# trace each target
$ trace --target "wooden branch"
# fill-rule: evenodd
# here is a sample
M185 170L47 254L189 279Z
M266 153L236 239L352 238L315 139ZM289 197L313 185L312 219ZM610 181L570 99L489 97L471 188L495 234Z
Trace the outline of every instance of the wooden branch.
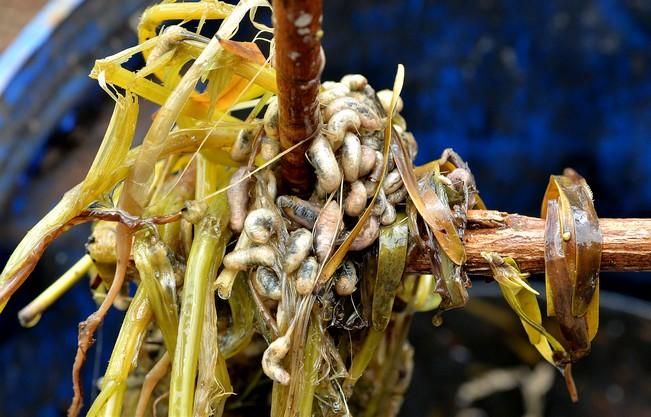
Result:
M284 150L306 138L313 136L320 126L320 116L318 98L320 79L324 64L324 59L321 52L321 40L322 0L273 0L275 36L275 62L279 104L279 129L281 146ZM314 174L305 157L307 143L284 157L281 162L284 183L295 193L305 194L313 188Z
M537 273L544 272L544 220L537 218L488 210L473 210L468 213L469 225L465 235L465 243L467 258L466 268L470 274L481 275L491 275L488 265L481 255L482 251L494 251L503 256L509 256L516 260L522 271ZM601 271L651 271L651 219L599 219L603 237L603 245ZM430 272L430 263L428 257L420 251L413 251L408 260L408 272Z

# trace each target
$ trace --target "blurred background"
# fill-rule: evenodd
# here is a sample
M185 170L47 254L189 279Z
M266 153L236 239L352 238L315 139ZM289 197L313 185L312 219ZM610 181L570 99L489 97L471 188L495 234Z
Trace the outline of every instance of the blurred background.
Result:
M445 147L452 147L468 161L476 177L482 197L490 208L536 216L549 176L570 165L585 177L593 189L597 211L601 217L651 217L651 10L651 0L485 1L362 0L354 2L325 1L323 43L328 61L323 79L338 79L346 73L363 73L377 89L391 87L397 63L406 64L403 114L420 144L419 163L436 158ZM520 344L525 335L498 295L497 286L475 281L468 309L446 313L443 326L434 328L427 313L417 317L411 338L417 352L414 379L405 399L402 416L651 416L651 273L609 274L602 276L602 321L592 354L575 367L575 377L582 399L578 405L571 404L558 373L534 365L538 358ZM73 185L83 177L99 144L112 108L112 102L87 75L94 60L135 44L137 18L149 0L0 0L0 221L0 260L3 264L23 234ZM81 256L88 229L80 226L56 241L23 288L16 294L0 319L0 416L63 416L71 397L71 370L77 339L77 324L95 309L85 282L76 286L45 314L37 327L23 330L16 319L16 313ZM114 310L103 327L85 369L87 398L95 394L90 381L103 373L122 315Z

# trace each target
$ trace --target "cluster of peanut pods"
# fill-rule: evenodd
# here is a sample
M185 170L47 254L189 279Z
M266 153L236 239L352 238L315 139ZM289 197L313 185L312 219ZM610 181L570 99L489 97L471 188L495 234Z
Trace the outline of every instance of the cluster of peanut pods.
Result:
M322 109L323 129L310 141L307 157L314 168L317 180L311 197L305 200L293 195L277 195L277 180L272 166L258 176L266 186L260 189L251 186L256 182L247 165L242 166L231 178L228 200L231 209L230 228L236 234L241 234L234 251L225 256L224 263L227 270L246 270L258 266L256 285L261 295L279 301L281 292L280 276L295 277L298 293L302 295L310 294L315 286L319 268L350 233L345 226L361 216L378 187L378 195L370 215L348 249L353 252L364 250L377 241L381 226L391 226L397 219L396 206L403 205L408 194L391 156L389 158L388 173L379 184L384 168L383 146L385 118L392 92L387 89L376 94L363 75L347 75L339 83L325 82L319 98ZM241 131L231 150L231 158L244 163L251 158L252 147L258 138L260 156L265 162L273 159L279 154L277 101L271 101L264 115L264 131ZM358 274L351 262L344 262L336 275L334 287L339 296L351 295L356 288ZM412 134L405 131L403 127L394 126L408 146L410 161L416 156L417 146ZM231 280L218 279L217 283L220 294L227 296L230 291ZM275 265L271 243L282 258L282 270L274 272L269 269ZM289 228L290 234L286 239L279 230Z

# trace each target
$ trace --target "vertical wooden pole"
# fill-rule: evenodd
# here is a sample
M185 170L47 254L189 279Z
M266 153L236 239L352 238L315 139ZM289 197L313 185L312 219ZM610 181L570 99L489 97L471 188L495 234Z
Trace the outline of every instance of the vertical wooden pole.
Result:
M321 126L318 98L320 79L324 64L324 58L321 51L321 42L322 0L273 0L275 36L275 61L279 103L279 130L282 149L286 149L306 138L313 136ZM306 143L284 157L281 163L284 182L293 193L306 194L314 187L314 175L305 157L308 144Z

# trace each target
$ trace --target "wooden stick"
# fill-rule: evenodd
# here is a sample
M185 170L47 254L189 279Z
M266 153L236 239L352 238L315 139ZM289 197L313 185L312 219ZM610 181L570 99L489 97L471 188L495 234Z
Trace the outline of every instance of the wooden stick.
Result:
M487 262L480 254L485 251L491 251L514 258L523 272L540 273L544 272L544 220L537 218L488 210L471 210L468 214L469 223L464 238L467 257L466 269L470 274L491 276ZM599 219L603 237L603 247L601 265L601 271L651 271L651 219ZM429 257L417 249L410 254L407 269L411 272L431 272Z
M275 61L279 106L279 129L281 148L285 150L304 139L313 136L320 127L320 116L318 98L320 79L324 64L320 42L321 36L322 0L273 0L275 36ZM281 162L284 182L292 192L304 194L312 189L314 182L314 175L308 164L305 155L309 142L284 157Z

